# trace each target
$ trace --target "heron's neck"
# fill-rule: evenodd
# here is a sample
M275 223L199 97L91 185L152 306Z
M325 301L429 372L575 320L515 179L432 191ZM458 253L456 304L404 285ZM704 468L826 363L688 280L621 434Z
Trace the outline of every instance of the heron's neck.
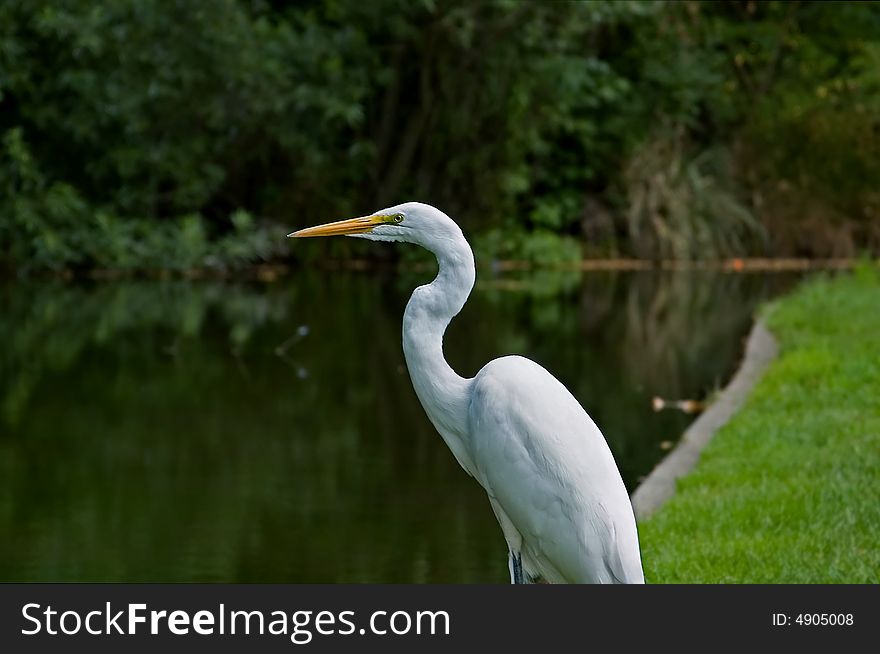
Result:
M446 241L442 252L434 252L439 266L438 274L432 283L416 288L406 307L403 324L403 344L406 361L414 388L430 420L455 451L453 444L448 442L449 435L465 436L469 380L460 377L447 363L443 354L443 335L450 321L464 306L475 281L475 269L472 250L462 235L459 239Z

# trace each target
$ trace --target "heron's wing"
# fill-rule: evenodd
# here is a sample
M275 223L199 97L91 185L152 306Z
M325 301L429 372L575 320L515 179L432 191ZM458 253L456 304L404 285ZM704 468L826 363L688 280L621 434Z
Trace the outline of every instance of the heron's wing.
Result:
M469 414L470 447L476 475L522 536L524 553L534 560L543 576L574 582L641 581L641 568L635 524L629 499L612 455L601 432L566 388L538 364L521 357L507 357L490 362L474 379Z

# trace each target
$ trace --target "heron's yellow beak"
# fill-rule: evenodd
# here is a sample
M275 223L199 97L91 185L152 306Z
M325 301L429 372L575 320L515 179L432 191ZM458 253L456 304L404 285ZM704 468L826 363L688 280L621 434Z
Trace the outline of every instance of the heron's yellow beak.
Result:
M393 217L378 214L370 216L354 218L320 225L303 229L287 235L294 238L360 234L369 232L376 226L385 223L393 221Z

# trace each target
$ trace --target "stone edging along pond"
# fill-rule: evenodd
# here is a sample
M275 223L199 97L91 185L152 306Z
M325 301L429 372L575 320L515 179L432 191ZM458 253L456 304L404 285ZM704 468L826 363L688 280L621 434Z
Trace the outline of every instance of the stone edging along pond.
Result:
M637 519L644 519L656 510L674 494L677 480L691 470L698 461L700 453L718 431L739 409L767 366L777 356L778 346L775 339L763 323L759 319L753 326L748 338L743 362L733 378L716 399L688 428L677 445L652 471L635 490L631 499Z

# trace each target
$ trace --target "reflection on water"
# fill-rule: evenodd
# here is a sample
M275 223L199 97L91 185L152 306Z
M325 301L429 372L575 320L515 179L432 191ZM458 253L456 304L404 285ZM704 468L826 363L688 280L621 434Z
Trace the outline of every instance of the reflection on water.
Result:
M505 544L481 488L461 470L427 420L411 389L400 346L400 319L411 288L424 279L394 275L304 272L272 285L142 282L84 285L29 282L0 288L0 581L498 582L507 581ZM472 376L489 358L519 352L545 365L571 389L605 432L630 490L662 455L659 443L678 437L691 418L671 412L651 413L650 397L702 397L723 384L734 368L756 304L789 287L795 279L778 275L642 272L571 274L532 273L482 282L447 336L446 354L459 373Z

